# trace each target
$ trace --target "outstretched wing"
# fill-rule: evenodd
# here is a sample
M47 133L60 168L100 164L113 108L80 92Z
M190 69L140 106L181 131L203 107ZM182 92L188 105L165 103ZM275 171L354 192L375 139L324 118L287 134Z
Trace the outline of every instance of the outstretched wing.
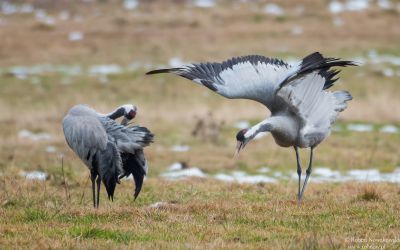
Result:
M209 63L191 64L177 68L163 69L151 71L145 74L169 73L173 73L193 81L210 89L225 97L235 99L249 99L257 101L265 105L271 110L274 105L274 95L276 89L282 81L286 79L299 69L299 66L293 67L281 60L257 55L250 55L248 56L238 57L230 59L221 63Z

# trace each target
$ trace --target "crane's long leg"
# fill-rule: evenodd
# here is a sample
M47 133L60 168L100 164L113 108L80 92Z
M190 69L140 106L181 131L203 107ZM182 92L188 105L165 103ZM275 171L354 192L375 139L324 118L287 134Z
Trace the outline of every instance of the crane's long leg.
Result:
M99 207L100 191L101 182L101 178L102 177L98 176L97 181L97 208Z
M302 171L301 166L301 162L299 157L298 148L295 146L294 148L296 153L297 167L297 173L299 178L298 181L298 200L300 200L301 188L301 177Z
M310 175L311 175L312 170L313 154L313 149L315 148L311 147L310 156L309 165L306 171L306 176L300 196L300 200L302 199L306 186Z
M92 186L92 190L93 204L94 208L96 208L95 195L95 186L96 174L92 172L91 173L91 178Z

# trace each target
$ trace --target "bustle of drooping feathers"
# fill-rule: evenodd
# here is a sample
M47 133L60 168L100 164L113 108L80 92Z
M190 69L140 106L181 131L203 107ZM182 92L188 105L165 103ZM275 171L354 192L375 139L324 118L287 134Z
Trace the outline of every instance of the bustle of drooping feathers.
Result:
M203 85L214 91L218 89L213 85L216 84L215 77L222 83L224 82L222 78L220 78L220 73L225 70L230 69L235 65L248 62L256 66L259 63L271 64L276 65L280 67L290 67L289 65L280 59L270 58L258 55L247 55L249 56L235 57L225 61L221 63L202 63L189 65L184 67L167 69L160 69L151 71L146 73L148 75L152 74L165 73L172 73L177 74L190 80L199 79Z
M134 198L135 200L138 196L141 190L143 183L144 177L146 173L143 167L146 163L147 162L141 160L139 154L122 153L121 155L124 172L124 175L119 178L128 177L132 174L133 177L135 182L135 187Z
M333 83L339 78L333 79L340 71L336 70L330 70L331 67L340 67L353 66L357 66L356 62L350 61L344 61L337 58L324 58L319 52L315 52L303 58L300 69L295 75L290 77L284 81L280 84L280 88L284 86L287 83L293 80L301 77L305 75L314 71L319 70L319 74L326 79L323 89L327 89L333 85Z
M154 138L154 134L148 129L146 127L136 126L137 125L128 127L131 131L135 133L135 136L136 142L143 143L141 144L147 145L153 142Z

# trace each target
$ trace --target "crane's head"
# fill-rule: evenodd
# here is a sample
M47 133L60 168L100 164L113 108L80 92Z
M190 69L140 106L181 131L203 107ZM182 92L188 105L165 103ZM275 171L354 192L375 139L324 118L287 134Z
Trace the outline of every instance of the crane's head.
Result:
M239 154L239 153L246 145L251 139L250 137L246 137L246 132L247 134L248 129L243 129L239 131L236 136L237 142L236 150L235 155Z
M137 107L131 104L124 104L126 105L122 105L122 107L124 110L124 117L121 123L121 124L126 125L130 120L134 119L137 113Z

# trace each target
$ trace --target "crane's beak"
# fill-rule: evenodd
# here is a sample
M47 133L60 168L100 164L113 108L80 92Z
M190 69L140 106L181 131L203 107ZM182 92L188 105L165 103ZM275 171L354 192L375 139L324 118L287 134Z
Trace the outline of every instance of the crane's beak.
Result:
M237 142L236 150L234 156L234 157L238 156L239 152L240 154L241 149L243 149L245 145L244 142L238 141Z
M126 126L131 119L129 119L124 116L121 122L121 125Z

